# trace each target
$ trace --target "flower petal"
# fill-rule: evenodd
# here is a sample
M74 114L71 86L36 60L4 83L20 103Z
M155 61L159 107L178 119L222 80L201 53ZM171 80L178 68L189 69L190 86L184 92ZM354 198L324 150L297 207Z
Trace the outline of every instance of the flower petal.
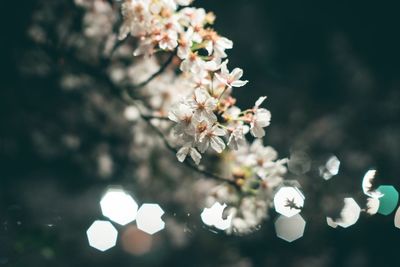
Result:
M197 166L199 164L202 157L200 153L194 148L191 148L190 151L190 155L193 160Z
M233 87L241 87L247 84L248 82L247 80L241 81L243 80L238 80L231 83L232 88Z
M226 147L224 142L223 141L220 137L215 136L211 138L210 141L211 146L217 153L221 153L225 148Z
M240 79L243 75L243 70L240 68L236 68L230 73L232 74L230 74L233 79L234 81L235 79L235 81Z
M257 101L255 103L255 107L259 107L264 101L267 97L265 96L261 96L263 97L259 97Z
M191 147L185 146L178 150L178 152L176 154L178 161L183 162L186 158L189 152L190 148Z
M251 134L255 137L260 138L264 136L265 134L265 132L263 128L256 125L254 126L250 129Z

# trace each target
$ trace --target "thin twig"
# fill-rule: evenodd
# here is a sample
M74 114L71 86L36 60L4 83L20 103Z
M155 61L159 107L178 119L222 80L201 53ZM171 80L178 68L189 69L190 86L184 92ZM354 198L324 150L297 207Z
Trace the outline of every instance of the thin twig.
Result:
M205 175L205 177L214 179L222 182L226 182L236 187L237 185L233 180L205 170L201 169L186 159L183 163L188 167L193 170L201 174ZM158 135L162 140L164 144L167 148L169 150L175 154L177 153L177 151L168 141L165 137L164 133L151 122L152 118L141 114L141 118L148 123L148 124L152 129L152 130L158 134Z
M153 74L144 81L134 86L135 89L139 89L145 86L149 83L155 78L164 72L167 67L169 66L173 59L175 55L175 52L172 52L169 56L167 60L162 64L158 71Z
M149 120L153 119L162 120L170 121L171 120L167 117L163 116L149 115L144 115L144 114L140 117L145 118Z

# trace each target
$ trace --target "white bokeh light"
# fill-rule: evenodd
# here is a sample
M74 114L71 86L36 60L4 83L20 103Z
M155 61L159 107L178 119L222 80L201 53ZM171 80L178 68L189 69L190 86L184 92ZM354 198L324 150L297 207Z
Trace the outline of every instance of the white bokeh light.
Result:
M374 179L376 174L376 170L368 170L365 174L362 181L362 187L364 194L365 194L370 197L375 198L379 198L383 196L384 195L380 192L372 189Z
M138 229L142 230L142 231L152 235L159 231L160 231L165 228L165 223L162 219L161 217L164 213L164 212L158 204L154 204L146 203L142 205L138 211L136 221Z
M358 220L360 215L361 209L358 204L357 204L353 198L345 198L344 201L344 206L340 214L340 218L335 221L331 218L327 218L327 224L332 227L336 229L335 225L338 226L345 228L355 224Z
M222 230L226 230L227 229L231 226L233 215L231 214L225 219L223 219L223 213L224 209L228 206L224 203L225 204L220 204L219 202L215 202L212 207L208 208L205 208L201 214L201 218L204 224L208 225L209 226L213 226L218 229Z
M377 198L369 198L367 199L366 208L366 212L371 215L375 215L378 211L380 204L380 200Z
M277 212L287 217L291 217L299 213L304 204L304 200L305 198L298 188L285 186L285 187L280 188L274 197L274 205L276 212Z
M400 229L400 205L395 214L394 220L394 223L395 227Z
M129 121L136 121L140 116L139 110L134 106L129 106L125 108L124 113L124 117Z
M337 228L338 225L336 224L334 220L330 217L326 217L326 221L328 225L329 226L333 228Z
M135 200L127 193L123 190L118 188L109 189L102 198L100 202L101 209L104 216L117 223L121 225L125 225L135 220L137 214L138 206Z
M304 233L306 223L305 221L300 214L298 214L289 218L284 216L279 216L275 223L276 236L288 242L291 242L298 239L302 237Z
M339 159L335 156L334 155L330 157L325 164L325 165L320 167L319 170L320 175L323 179L328 180L339 173L340 163Z
M108 221L103 221L97 220L91 225L87 231L87 235L88 241L90 246L97 249L101 251L105 251L115 246L116 244L118 233L114 226Z

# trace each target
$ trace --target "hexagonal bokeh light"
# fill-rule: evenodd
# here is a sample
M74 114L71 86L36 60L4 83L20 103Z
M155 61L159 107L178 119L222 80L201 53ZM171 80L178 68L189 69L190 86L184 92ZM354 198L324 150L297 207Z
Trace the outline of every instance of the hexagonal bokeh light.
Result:
M327 216L327 224L332 227L335 228L338 226L345 228L355 224L358 220L360 215L361 209L358 204L357 204L353 198L345 198L344 201L344 206L340 214L340 218L335 221L331 218Z
M90 246L97 249L101 251L105 251L115 246L116 244L118 233L114 226L108 221L104 221L98 220L91 225L87 231L87 235L88 241Z
M380 205L378 210L378 214L379 213L383 215L388 215L392 213L395 209L397 205L399 198L399 194L398 192L393 186L389 185L382 185L378 187L377 191L381 192L383 195L380 199Z
M375 178L376 174L376 170L372 169L370 170L368 170L365 174L362 181L362 187L364 194L365 194L370 197L375 198L380 198L383 196L382 192L380 192L377 190L373 190L373 182Z
M294 187L284 186L286 187L281 187L275 195L274 198L274 204L276 212L277 212L287 217L291 217L299 213L304 204L304 200L305 198L298 188Z
M137 216L136 221L138 229L139 229L147 233L152 235L159 231L160 231L165 228L165 223L161 218L161 217L164 213L164 212L158 204L156 204L144 203L140 208L137 213Z
M204 224L218 228L216 229L224 230L228 229L231 225L233 216L233 214L231 214L225 219L223 219L223 213L224 209L228 206L224 203L225 204L220 204L219 202L215 202L210 208L204 208L203 212L201 214L201 218Z
M306 223L305 221L300 214L298 214L289 218L283 215L279 216L275 223L276 236L288 242L291 242L298 239L302 237L304 233Z
M319 167L319 173L322 178L326 180L328 180L339 173L340 163L339 159L334 155L332 155L327 161L325 164L325 165Z
M122 189L117 188L113 188L108 190L102 198L100 202L101 209L104 216L117 223L121 225L125 225L135 220L137 215L138 207L137 203L131 196Z
M377 198L367 198L366 208L366 212L370 215L375 215L378 211L380 204L380 200Z

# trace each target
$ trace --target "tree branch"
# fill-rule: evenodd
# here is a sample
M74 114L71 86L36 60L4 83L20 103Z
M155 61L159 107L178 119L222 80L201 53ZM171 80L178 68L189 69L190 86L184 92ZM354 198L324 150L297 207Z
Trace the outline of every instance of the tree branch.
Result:
M237 184L233 180L205 170L200 168L191 162L187 160L186 159L183 163L188 167L193 170L199 173L204 175L208 178L212 178L219 181L228 183L236 187L237 187ZM152 119L156 119L158 118L154 118L143 115L141 115L141 118L148 123L148 124L153 131L157 133L160 138L161 138L167 149L174 153L175 154L177 153L177 149L172 146L165 137L164 133L151 122Z
M61 57L66 60L79 67L79 70L89 75L97 78L101 82L107 85L113 91L119 94L124 102L128 104L137 106L136 101L140 101L146 104L146 102L132 94L134 92L128 88L122 89L117 87L114 83L108 76L106 70L106 66L102 66L101 68L97 68L94 66L81 60L74 55L74 53L61 51L49 45L37 45L55 57ZM178 150L172 146L166 138L163 132L151 122L152 119L165 120L170 120L166 117L149 115L144 114L139 110L140 115L143 120L146 121L149 126L162 140L167 149L176 154ZM209 179L213 179L221 182L225 182L237 188L238 186L233 179L227 178L200 168L192 162L185 160L184 163L187 167ZM165 63L161 66L159 70L143 82L133 88L139 88L146 85L164 71L172 61L172 60L176 53L171 53L171 54Z
M161 66L158 71L153 74L144 81L134 86L135 89L137 89L141 88L145 86L149 83L155 78L164 72L167 67L169 66L173 59L175 55L175 51L171 53L168 58Z

